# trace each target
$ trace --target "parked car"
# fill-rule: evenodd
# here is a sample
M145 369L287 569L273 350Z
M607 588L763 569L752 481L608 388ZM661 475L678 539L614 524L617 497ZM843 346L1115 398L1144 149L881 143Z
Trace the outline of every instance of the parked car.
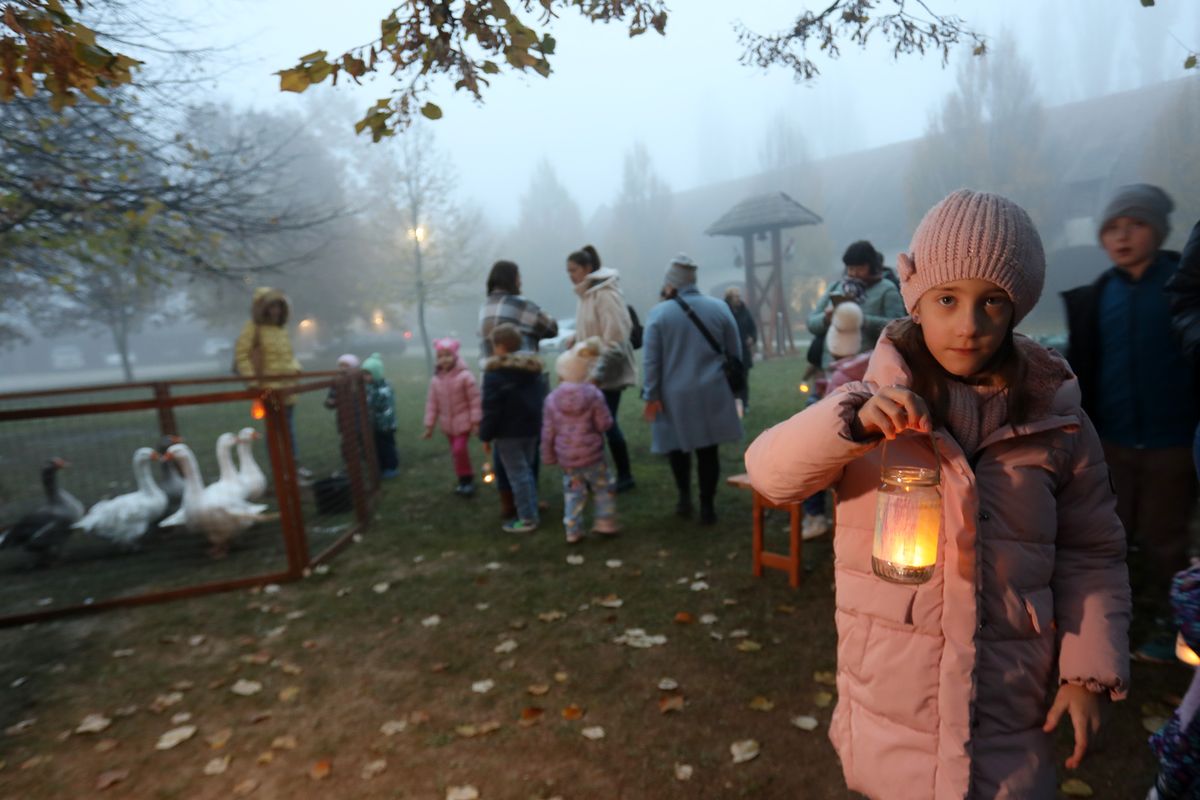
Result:
M560 352L565 349L566 342L575 336L575 318L558 319L558 335L541 341L540 346L540 350L547 352Z
M85 365L82 349L76 345L58 345L51 348L49 356L50 368L58 370L82 369Z

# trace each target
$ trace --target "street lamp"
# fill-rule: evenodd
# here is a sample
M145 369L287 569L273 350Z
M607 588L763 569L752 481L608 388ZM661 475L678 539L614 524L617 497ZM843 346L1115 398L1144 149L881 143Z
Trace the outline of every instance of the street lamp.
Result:
M416 226L407 230L407 235L409 239L419 243L423 241L425 237L425 230L423 226Z

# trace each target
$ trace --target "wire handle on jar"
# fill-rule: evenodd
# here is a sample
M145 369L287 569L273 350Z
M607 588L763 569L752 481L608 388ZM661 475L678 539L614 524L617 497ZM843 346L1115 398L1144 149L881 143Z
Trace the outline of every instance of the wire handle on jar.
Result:
M934 433L931 431L926 434L930 441L934 456L935 482L940 485L941 481L940 457L940 453ZM881 478L886 474L887 466L887 448L889 440L886 437L883 442L880 462Z

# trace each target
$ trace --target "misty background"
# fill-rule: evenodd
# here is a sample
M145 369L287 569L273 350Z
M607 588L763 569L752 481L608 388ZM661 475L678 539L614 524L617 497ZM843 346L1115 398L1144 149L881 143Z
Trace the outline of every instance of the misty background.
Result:
M337 9L309 0L180 2L155 5L156 31L176 53L140 55L171 99L156 106L155 126L185 130L206 152L259 153L255 206L280 231L255 252L271 268L251 275L153 279L155 254L100 281L7 304L0 315L0 390L121 379L123 366L139 378L228 369L228 345L245 320L254 285L278 285L292 298L294 342L307 369L328 369L339 350L392 338L418 346L417 295L427 301L429 336L456 335L471 347L487 270L498 257L520 264L525 293L560 318L573 316L575 298L565 274L565 255L590 242L621 275L627 298L643 317L654 303L668 258L683 250L699 261L701 288L711 291L742 279L738 239L704 236L704 228L748 195L782 191L823 218L823 224L784 231L788 295L798 327L828 281L840 274L840 253L852 240L869 238L892 264L926 209L961 185L1004 193L1029 208L1044 238L1049 264L1044 299L1021 329L1051 335L1063 327L1058 291L1092 280L1108 263L1096 245L1096 216L1114 187L1139 180L1160 184L1177 202L1169 247L1177 247L1200 214L1200 77L1181 66L1189 51L1200 47L1200 5L1174 0L1146 8L1131 0L1085 0L939 3L937 10L958 14L988 38L990 53L977 58L963 45L944 67L938 53L894 59L882 38L862 50L848 44L815 82L799 85L786 70L742 67L734 22L765 33L787 26L800 10L773 3L691 0L672 9L666 36L629 37L623 27L562 18L550 27L558 43L551 76L496 75L482 105L440 83L431 94L446 116L376 144L354 133L353 123L390 88L384 76L291 94L279 92L277 72L312 50L342 51L371 39L388 4L346 3Z

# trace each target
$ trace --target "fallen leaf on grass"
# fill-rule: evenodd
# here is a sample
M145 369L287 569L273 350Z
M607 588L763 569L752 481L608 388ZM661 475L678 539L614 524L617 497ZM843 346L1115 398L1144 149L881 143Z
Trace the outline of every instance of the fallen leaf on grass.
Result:
M586 712L583 708L575 704L570 704L562 710L562 716L565 720L574 721L583 718Z
M507 654L515 651L518 647L518 643L512 639L507 639L496 646L493 650L494 653L501 654Z
M372 586L372 591L378 594L383 594L387 592L390 588L390 584L387 582L378 582Z
M776 606L776 612L782 614L794 614L798 610L794 606L786 604L780 604Z
M479 791L473 785L467 785L463 786L452 786L447 788L446 800L479 800L480 796Z
M1077 778L1071 778L1063 782L1059 790L1065 795L1071 797L1092 797L1094 793L1092 788L1085 782Z
M622 644L639 649L646 649L651 647L665 645L668 638L661 634L655 635L647 634L645 630L638 628L633 629L628 629L620 636L614 638L613 643Z
M100 774L97 779L96 790L103 791L127 779L130 773L129 769L118 769L106 771Z
M599 726L592 726L581 730L582 735L590 740L596 741L605 738L605 732L603 728Z
M224 774L227 770L231 760L231 756L227 755L211 759L204 767L203 773L208 776L215 776Z
M1166 725L1168 720L1163 717L1156 717L1152 716L1143 718L1142 723L1144 729L1148 732L1153 733L1157 733L1162 727Z
M623 600L614 594L608 594L610 595L594 600L594 604L607 608L615 609L623 606Z
M814 731L819 725L818 720L814 717L806 715L791 717L791 724L800 729L806 731Z
M679 689L679 684L675 679L668 677L663 677L656 686L663 691L673 691Z
M463 738L474 738L480 736L486 735L500 729L503 725L498 721L492 720L477 724L466 724L455 727L456 733Z
M267 765L273 762L274 758L274 752L269 750L260 753L256 760L256 763L261 766Z
M554 680L559 683L566 683L569 677L567 672L563 671L558 671L553 676Z
M190 722L192 719L192 714L189 712L181 712L174 714L171 718L171 724L178 726Z
M114 717L121 717L121 718L133 716L138 710L138 706L134 705L129 705L116 709L114 712Z
M546 684L534 684L527 687L527 692L532 696L538 697L539 696L543 696L549 692L550 686Z
M527 627L527 623L522 619L515 619L509 622L509 627L514 630L523 630Z
M36 718L29 718L20 721L6 728L5 731L6 735L13 736L19 735L32 727L37 722Z
M282 702L287 703L293 702L297 698L300 693L300 687L296 686L289 686L281 690L278 695L278 699Z
M571 554L566 557L566 563L575 566L583 564L585 560L583 556L578 554Z
M378 759L369 762L362 767L361 776L363 780L371 780L386 770L387 766L386 760L382 759Z
M303 672L302 668L290 662L280 662L279 669L284 673L288 675L298 675Z
M148 706L149 710L155 713L162 713L165 709L177 704L183 700L183 693L176 691L170 693L158 695Z
M501 569L502 565L498 562L493 561L488 563L483 566L485 570L493 571L497 571Z
M210 748L215 750L223 748L229 741L233 734L233 728L224 728L211 735L206 738L206 742L209 744Z
M425 618L421 621L421 625L428 628L439 626L441 621L440 616L435 614Z
M429 722L431 717L427 711L421 710L417 710L410 713L408 717L409 723L413 725L421 725Z
M234 786L232 792L235 797L245 797L252 793L257 789L259 784L257 780L253 779L246 779Z
M623 566L623 562L618 559L608 559L605 563L608 568L613 569L617 569Z
M313 764L309 771L309 777L315 780L324 780L331 774L332 768L332 762L328 759L321 759Z
M680 781L686 781L690 780L694 772L692 765L677 763L674 766L674 774L676 779Z
M679 694L675 694L662 697L658 700L658 705L661 713L665 714L675 711L680 711L684 708L685 702L683 695Z
M732 743L730 747L733 763L737 764L746 762L755 759L760 753L760 744L755 740L749 739Z
M770 711L774 709L775 705L775 702L763 696L757 696L752 699L748 705L750 709L758 711Z
M176 691L185 692L195 688L195 683L190 680L180 680L172 684L171 688Z
M272 718L272 712L263 710L255 712L248 717L249 724L258 724Z
M691 613L684 611L680 611L675 614L674 618L674 622L678 624L690 624L694 622L694 618Z
M135 653L135 650L131 648L124 648L122 649L114 650L111 657L119 659L132 657Z
M405 731L409 723L404 720L391 720L382 724L379 731L384 735L389 737Z
M537 615L539 620L546 623L554 622L565 618L565 613L557 610L552 610L552 611L540 613Z
M836 674L832 671L816 671L813 675L814 682L824 685L832 686L836 685Z
M708 590L710 588L708 584L704 581L694 581L689 586L690 590L696 592Z
M195 734L197 729L195 725L185 725L170 730L161 735L156 745L156 749L161 750L168 750L189 739Z
M728 634L729 638L738 639L743 639L749 637L749 631L745 629L735 629Z
M259 666L268 664L272 659L271 653L264 651L259 651L254 653L242 655L240 661L246 664Z
M476 693L485 694L495 687L495 682L491 679L486 679L472 683L471 687L472 691Z
M762 646L758 643L750 639L742 639L735 648L742 652L756 652L761 650Z
M819 691L814 694L814 703L819 708L826 708L831 704L834 698L832 693L824 691Z
M118 740L112 739L102 739L95 744L93 751L99 753L104 753L109 752L115 749L119 746Z
M718 617L715 614L707 613L701 616L699 621L704 625L713 625L718 621Z
M111 724L111 719L99 713L94 713L86 716L73 731L77 734L81 734L98 733L108 728Z
M272 750L295 750L298 744L296 737L292 735L285 735L274 738L271 745Z
M21 771L34 769L48 763L52 760L52 757L47 755L37 755L28 759L21 763L19 768Z
M260 692L263 688L261 682L245 679L238 679L231 688L232 692L240 696L251 696Z
M529 706L522 710L518 724L523 727L529 727L538 722L542 717L544 713L544 709L536 706Z

